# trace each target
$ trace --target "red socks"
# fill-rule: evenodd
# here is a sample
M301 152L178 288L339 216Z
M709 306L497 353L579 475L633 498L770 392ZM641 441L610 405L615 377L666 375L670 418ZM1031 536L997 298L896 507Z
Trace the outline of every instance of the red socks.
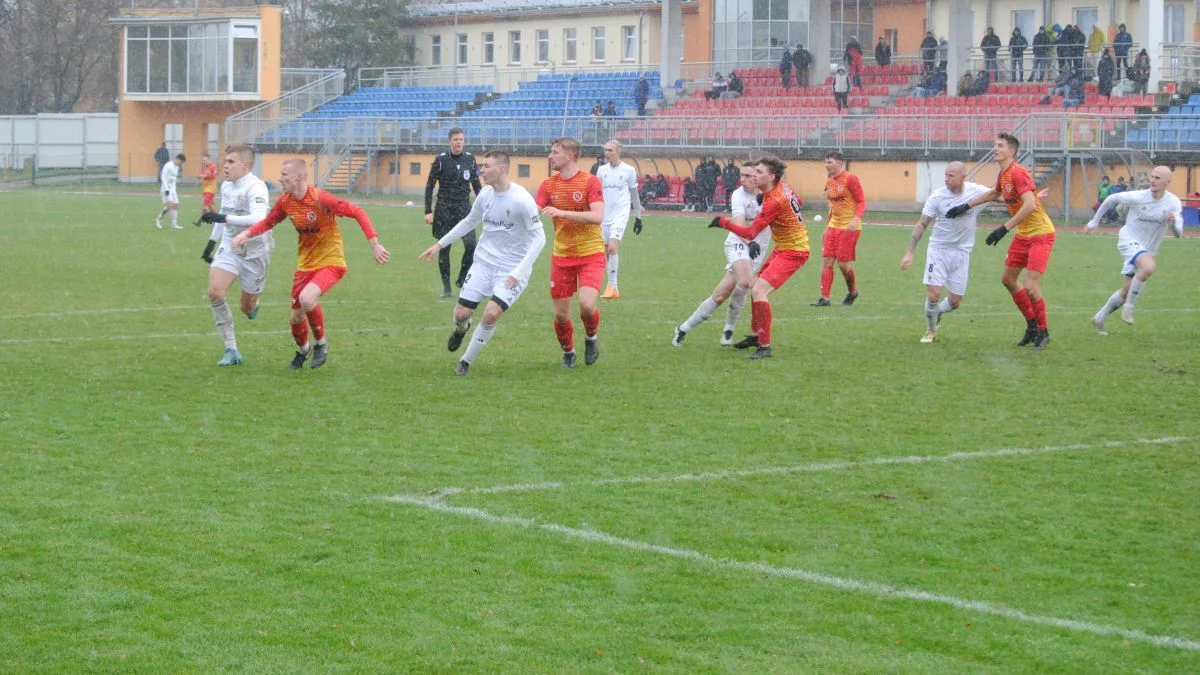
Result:
M1035 319L1035 311L1031 300L1028 295L1027 291L1022 288L1012 294L1013 300L1023 316L1027 320Z
M825 298L829 298L831 293L832 284L834 277L834 269L832 265L826 265L822 267L820 280L821 286L821 296Z
M1032 302L1032 307L1037 325L1039 330L1047 330L1048 328L1044 299L1039 299Z
M556 319L554 322L554 330L563 352L567 352L574 351L573 334L573 323L569 320L563 323L559 323Z
M308 334L309 328L308 323L302 321L302 322L289 325L295 342L298 347L303 348L308 342Z
M323 340L325 336L324 323L324 316L322 308L318 303L313 310L307 313L308 324L311 326L314 338L317 341Z
M598 307L590 316L585 314L581 313L581 320L585 329L585 334L589 337L594 337L597 335L600 318L600 311Z
M851 268L845 272L845 279L847 287L849 293L856 293L856 276L855 271Z
M770 330L771 332L772 313L771 304L767 301L752 301L752 323L757 326L758 342L759 346L769 346L771 342Z

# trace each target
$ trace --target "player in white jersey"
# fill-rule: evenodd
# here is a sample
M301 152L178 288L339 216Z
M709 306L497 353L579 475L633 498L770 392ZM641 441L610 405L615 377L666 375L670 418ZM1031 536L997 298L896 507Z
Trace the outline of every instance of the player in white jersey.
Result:
M636 170L630 165L621 161L622 144L616 140L611 140L604 145L604 163L597 170L597 176L603 185L604 203L604 212L601 229L606 248L607 278L607 288L600 297L610 299L620 298L618 284L619 246L632 211L634 218L634 235L640 234L642 230L642 209L638 188L638 178Z
M219 211L203 213L202 221L215 224L202 256L210 265L208 292L216 325L226 351L217 366L239 365L244 361L237 347L232 314L226 301L227 292L236 278L241 286L240 308L250 320L257 315L259 298L264 289L274 241L271 233L251 239L241 247L231 246L232 238L265 218L270 208L269 194L265 183L251 173L254 161L254 151L247 146L233 146L226 154L222 168L225 181L221 185L221 206Z
M468 215L418 257L423 261L432 261L440 250L474 230L482 221L483 232L475 250L473 262L467 274L454 311L454 329L447 342L448 351L456 352L471 324L470 320L481 301L490 297L479 323L463 356L456 366L456 375L464 376L493 335L500 316L514 304L528 285L533 265L543 249L546 241L539 208L527 189L510 181L508 155L501 151L489 151L479 169L479 176L486 185L479 193Z
M688 319L676 327L672 342L673 346L681 346L688 332L709 318L726 299L730 300L720 344L724 346L733 345L733 332L755 275L766 259L766 250L771 238L771 228L766 228L752 241L748 242L732 233L727 236L724 245L726 263L725 274L714 290L711 296L703 301ZM760 193L754 178L754 162L745 162L741 169L741 186L731 195L732 221L743 226L754 221L761 209L758 200Z
M1118 233L1118 250L1123 260L1122 274L1125 278L1122 287L1114 293L1093 318L1093 326L1102 335L1106 335L1105 318L1120 306L1122 320L1129 324L1133 323L1133 310L1137 299L1156 267L1155 257L1168 229L1177 237L1183 237L1182 204L1178 197L1167 191L1173 174L1167 166L1158 166L1150 172L1150 189L1115 193L1106 198L1087 225L1087 231L1094 231L1106 211L1122 204L1128 208L1125 224Z
M169 213L171 217L172 229L183 229L178 223L178 201L177 184L182 165L186 160L185 155L181 153L176 155L172 161L165 164L162 169L159 178L161 183L160 188L163 206L156 218L156 227L162 229L162 218Z
M944 186L934 190L926 200L921 217L914 229L906 251L900 262L900 268L905 271L910 267L916 246L929 226L933 225L927 250L924 281L927 291L925 310L927 329L921 339L921 343L931 343L936 339L938 327L942 315L955 310L960 306L967 287L970 257L976 236L977 217L982 205L957 218L948 218L945 213L952 208L990 191L990 187L966 181L966 171L963 162L951 162L945 169ZM943 287L949 294L942 298Z

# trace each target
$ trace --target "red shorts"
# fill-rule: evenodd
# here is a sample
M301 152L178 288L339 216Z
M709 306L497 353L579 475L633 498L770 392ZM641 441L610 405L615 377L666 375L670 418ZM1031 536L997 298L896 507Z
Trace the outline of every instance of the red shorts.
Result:
M1049 258L1055 241L1055 233L1029 237L1015 236L1009 247L1005 261L1005 266L1012 268L1023 268L1044 274L1047 270Z
M823 237L822 256L828 258L833 258L839 262L852 262L856 260L856 245L862 231L861 227L855 230L831 228L826 229Z
M588 287L600 290L605 275L606 255L603 252L580 257L551 256L551 281L550 294L552 299L570 298L582 287Z
M798 270L809 260L809 251L781 250L777 248L768 256L757 276L768 282L773 288L778 289Z
M210 208L214 207L215 192L204 191L203 194L203 206Z
M293 308L299 307L299 295L308 284L315 284L321 289L322 295L326 293L338 283L347 272L347 268L342 266L326 266L314 270L304 271L297 270L294 274L293 286L291 295Z

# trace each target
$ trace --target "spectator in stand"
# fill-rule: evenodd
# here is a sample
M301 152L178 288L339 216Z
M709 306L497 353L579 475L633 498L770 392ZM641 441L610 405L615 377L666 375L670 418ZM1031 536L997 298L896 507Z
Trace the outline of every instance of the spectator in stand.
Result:
M1107 98L1111 97L1113 86L1113 78L1115 66L1111 52L1108 48L1104 48L1101 54L1098 62L1096 68L1098 83L1099 94ZM1100 201L1104 201L1102 197Z
M1108 175L1103 175L1097 190L1097 200L1093 206L1093 212L1097 211L1104 200L1108 197L1113 186ZM1105 213L1101 223L1107 222L1110 212L1115 218L1115 208Z
M596 100L590 114L594 121L600 121L596 118L602 118L604 113L602 104L600 100Z
M850 78L854 86L858 88L862 88L862 78L863 60L862 49L856 37L852 36L846 47L845 53L845 57L849 67Z
M987 71L979 71L971 86L960 92L963 97L974 97L983 95L988 91L990 84L990 79Z
M926 72L933 71L938 57L939 42L933 35L932 31L927 31L924 38L920 44L920 50L923 68Z
M657 196L655 188L656 187L654 178L650 175L646 173L639 181L639 198L642 204L645 205Z
M717 180L721 170L714 157L709 156L697 166L695 173L696 183L700 193L701 206L708 212L712 212L714 208L714 202Z
M604 110L604 117L618 117L620 114L615 106L615 102L613 100L609 100Z
M736 71L731 71L728 81L728 86L727 91L724 96L727 98L734 99L739 98L744 92L744 83Z
M736 164L734 159L730 158L722 171L723 186L726 194L726 211L732 212L732 193L739 187L739 183L741 179L741 169Z
M641 74L635 86L635 101L638 108L638 116L646 116L646 107L649 97L649 85L647 80L645 74Z
M1072 26L1072 64L1077 70L1081 76L1085 76L1085 59L1084 55L1087 50L1088 40L1088 36L1084 34L1080 26L1076 24Z
M718 71L714 76L712 83L712 88L704 94L705 98L710 101L719 99L723 93L727 92L728 84L724 77Z
M891 47L886 40L884 36L880 35L875 50L875 59L878 65L882 67L890 65L891 61L892 51Z
M681 212L695 212L701 204L701 193L697 184L689 177L684 179L683 184L683 192L684 206Z
M1131 70L1132 74L1130 78L1135 84L1135 92L1143 95L1147 94L1147 88L1150 75L1151 62L1147 50L1142 48L1135 59Z
M1016 82L1020 82L1024 80L1024 68L1023 57L1025 49L1029 46L1027 40L1019 28L1014 28L1008 44L1010 52L1011 68L1011 81Z
M960 79L957 89L959 96L968 96L967 92L972 89L974 82L974 77L968 70Z
M1070 50L1069 36L1060 24L1054 24L1050 29L1053 33L1051 40L1053 46L1052 51L1052 56L1057 61L1059 77L1068 70L1069 48Z
M660 198L669 197L671 190L670 183L666 177L661 173L657 175L655 188L657 196Z
M1032 70L1029 77L1028 82L1033 82L1036 76L1038 82L1042 82L1049 74L1049 62L1051 47L1051 41L1045 26L1040 26L1033 38L1032 45L1034 62Z
M1107 36L1098 24L1094 25L1092 33L1089 35L1087 44L1090 57L1092 72L1096 72L1099 66L1099 62L1101 57L1101 53L1105 50L1105 46L1107 42Z
M839 67L834 75L832 89L839 114L845 107L848 111L848 94L851 84L848 76L844 67Z
M791 74L793 64L792 53L784 48L779 66L779 70L781 81L781 87L786 90L790 88L792 79Z
M589 173L594 176L598 175L598 172L601 166L602 166L606 163L603 155L598 155L595 163L590 167Z
M809 69L812 63L812 58L810 52L803 47L803 45L798 43L793 55L792 61L796 71L796 85L801 88L809 86Z
M1101 224L1114 224L1120 222L1124 218L1127 207L1122 210L1121 205L1114 209L1107 211L1102 218ZM1117 183L1110 186L1108 191L1108 195L1115 194L1126 191L1131 187L1127 185L1123 176L1117 178ZM1098 203L1096 208L1100 208Z
M1110 188L1109 195L1116 193L1127 191L1129 187L1125 181L1125 176L1119 176L1116 183Z
M913 95L919 97L932 97L937 96L945 92L947 85L948 77L945 71L935 69L932 73L927 73L923 78L923 84L915 89Z
M938 57L939 61L937 66L939 70L947 71L948 67L949 49L949 43L947 39L943 37L940 40L938 48Z
M984 58L984 69L991 81L1000 81L998 67L997 53L1001 45L1001 40L995 33L992 27L986 27L986 33L981 41L980 45Z
M1072 87L1073 69L1064 69L1054 81L1048 91L1048 97L1060 96L1066 98L1070 93Z
M1069 87L1069 91L1064 97L1062 104L1065 109L1069 107L1077 107L1083 104L1085 100L1085 92L1083 79L1075 68L1072 68L1072 74L1068 83Z
M1122 72L1125 72L1125 77L1129 77L1129 64L1128 57L1133 42L1131 34L1127 30L1126 25L1122 23L1118 28L1118 32L1114 39L1114 52L1116 68L1115 76L1115 80L1122 80Z

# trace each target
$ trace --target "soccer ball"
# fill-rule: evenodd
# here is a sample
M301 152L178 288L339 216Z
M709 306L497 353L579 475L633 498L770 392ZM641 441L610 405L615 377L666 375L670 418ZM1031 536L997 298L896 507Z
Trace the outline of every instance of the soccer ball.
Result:
M406 202L405 206L408 207L412 207L414 204L414 202L410 200Z
M820 214L816 214L813 218L814 222L820 222L824 219L823 218Z

